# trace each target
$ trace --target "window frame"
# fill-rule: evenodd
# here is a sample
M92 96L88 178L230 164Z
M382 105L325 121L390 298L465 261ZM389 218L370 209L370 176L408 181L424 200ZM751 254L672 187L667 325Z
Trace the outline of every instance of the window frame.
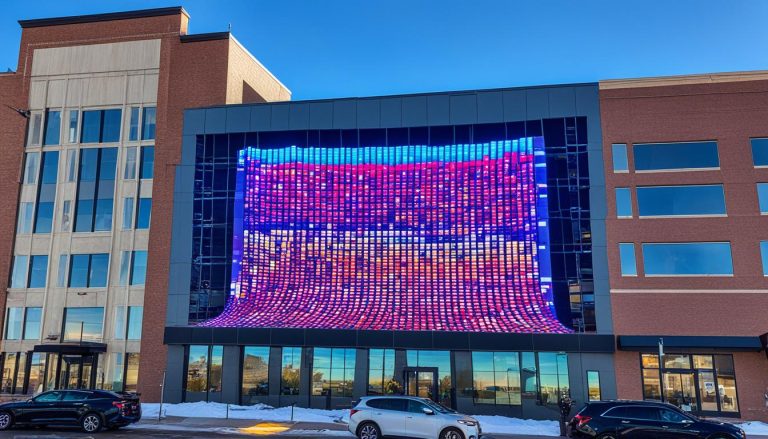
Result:
M727 217L727 200L725 192L725 187L723 183L707 183L703 184L691 184L669 185L654 185L638 186L636 187L638 211L638 217L644 219L687 218L723 217ZM693 187L720 187L722 191L723 213L711 213L689 214L674 214L652 215L646 215L642 214L641 199L641 191L648 189L671 188L690 188Z
M711 171L720 170L721 168L721 163L719 151L719 144L717 140L709 139L711 140L672 141L642 142L636 142L632 143L632 153L635 160L633 164L634 172L639 173L652 173L675 172ZM669 145L692 144L695 143L714 143L718 166L714 167L691 167L668 168L646 169L637 169L637 154L636 147L640 146L657 145Z
M680 278L690 277L699 278L726 278L734 276L733 257L733 247L731 241L695 241L693 242L644 242L640 244L641 255L643 263L644 273L644 277L665 278L663 277ZM649 264L646 261L646 246L674 245L676 246L695 245L709 244L728 244L730 263L730 273L685 273L681 274L675 273L665 273L661 274L653 273L648 274L648 268Z

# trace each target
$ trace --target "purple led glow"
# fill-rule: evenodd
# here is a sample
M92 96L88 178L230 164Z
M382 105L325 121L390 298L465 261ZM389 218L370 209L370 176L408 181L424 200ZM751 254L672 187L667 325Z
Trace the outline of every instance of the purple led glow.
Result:
M542 137L478 144L360 148L246 148L240 151L235 209L232 282L230 295L223 314L201 325L219 327L306 328L570 333L555 317L552 305L547 226L546 169Z

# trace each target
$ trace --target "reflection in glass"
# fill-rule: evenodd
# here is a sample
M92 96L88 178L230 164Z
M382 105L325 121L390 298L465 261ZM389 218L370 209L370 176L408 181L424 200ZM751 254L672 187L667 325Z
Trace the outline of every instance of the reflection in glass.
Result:
M142 140L148 140L155 139L156 121L156 107L144 107L142 117Z
M33 353L31 356L27 390L25 393L30 395L34 395L43 391L43 384L45 376L46 354L44 353Z
M402 385L396 380L394 371L395 353L395 349L369 349L369 377L367 394L371 395L394 394L398 394L402 393Z
M24 312L24 307L10 307L12 308L7 308L6 319L5 340L17 340L21 339L22 333L22 328Z
M330 348L314 348L312 380L312 395L321 396L342 396L351 397L353 388L356 356L356 349Z
M102 337L102 330L104 307L79 307L75 308L69 307L64 310L64 342L73 341L77 342L82 341L100 341Z
M646 276L703 276L712 275L716 276L733 275L731 252L730 242L690 242L686 243L642 243L643 258Z
M438 389L437 402L449 407L452 405L452 396L451 391L453 386L451 376L450 351L407 350L406 353L407 365L410 367L438 367Z
M28 288L44 288L46 284L47 275L48 257L47 255L33 255L31 258L29 281Z
M718 411L717 393L716 391L714 373L710 371L700 371L698 374L699 393L701 398L701 411Z
M622 276L636 276L637 272L635 254L635 248L634 243L619 243L620 256L621 272Z
M208 372L208 364L209 346L205 345L191 345L189 348L189 353L187 371L187 375L186 392L204 392L207 390Z
M154 172L154 147L152 146L141 147L141 154L140 179L152 179Z
M258 402L257 396L263 396L268 395L268 381L269 347L244 346L243 351L242 388L242 404L254 404Z
M690 369L690 358L688 355L666 354L664 356L664 369Z
M134 251L132 255L132 259L131 278L130 284L135 286L144 285L145 281L147 264L147 251Z
M589 401L601 401L601 391L599 373L598 371L587 371L588 398Z
M25 154L25 167L23 180L24 184L35 184L37 181L38 168L39 158L39 153L34 152Z
M545 352L537 352L539 368L540 392L540 399L543 404L557 404L561 395L570 393L567 360L567 354L563 353Z
M136 392L137 388L140 354L138 353L126 353L126 358L125 391L130 392Z
M5 353L4 357L2 375L2 385L0 385L0 393L12 393L14 389L13 381L16 374L17 353Z
M47 110L46 113L44 133L44 145L57 145L60 143L61 121L61 112L59 111Z
M637 192L639 216L684 216L707 215L726 215L726 209L723 185L692 185L690 186L660 186L638 187Z
M28 256L23 255L19 255L14 257L13 266L13 270L12 274L10 288L26 288L27 284L27 276Z
M131 180L135 179L136 175L137 157L137 147L130 147L126 149L126 159L123 178L127 180Z
M632 205L631 192L630 188L615 188L616 196L616 204L617 216L620 218L632 218Z
M134 141L138 140L139 122L139 117L140 107L131 107L130 111L129 132L128 141Z
M613 168L614 172L628 172L627 144L613 144L612 147L613 164Z
M223 346L211 346L209 373L208 388L209 393L214 392L221 392L222 378L223 352Z
M67 138L69 143L77 143L77 131L79 116L79 110L70 109L69 111L68 109L69 117L68 134Z
M768 166L768 138L756 138L751 140L751 145L753 161L753 166Z
M768 214L768 183L757 183L758 203L761 214Z
M483 404L520 405L521 399L519 352L472 352L473 385L475 402Z
M138 203L137 215L136 222L136 229L148 229L150 225L151 214L152 204L152 198L139 198Z
M28 234L32 232L33 214L34 202L20 202L19 205L18 219L17 226L17 234Z
M718 149L717 142L713 141L703 142L662 143L644 144L633 144L633 150L636 171L657 171L681 169L710 169L719 167Z
M15 393L22 393L25 391L24 384L26 373L26 362L28 355L25 353L19 353L18 356L17 374L14 389Z
M41 321L42 307L27 307L25 313L24 329L23 336L24 340L36 340L40 338Z
M143 306L131 306L128 310L128 317L127 340L140 340L142 331L143 311Z
M282 350L281 373L281 384L280 395L298 395L299 393L301 358L301 347L283 347Z

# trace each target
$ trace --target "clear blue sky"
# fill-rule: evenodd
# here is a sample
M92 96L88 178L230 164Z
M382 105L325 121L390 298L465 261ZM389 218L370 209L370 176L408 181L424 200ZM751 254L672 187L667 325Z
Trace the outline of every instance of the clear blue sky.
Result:
M129 1L48 0L10 1L2 1L0 20L0 69L16 68L20 30L16 20L182 5L191 14L190 33L224 31L230 23L235 36L293 92L293 99L308 99L596 81L600 79L762 69L768 68L768 0L386 0L157 0Z

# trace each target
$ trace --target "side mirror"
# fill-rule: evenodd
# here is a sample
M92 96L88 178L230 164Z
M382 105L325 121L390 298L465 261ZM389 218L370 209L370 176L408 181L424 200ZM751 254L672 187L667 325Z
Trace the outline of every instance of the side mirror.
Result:
M35 403L35 400L32 398L28 399L25 401L28 403Z
M681 422L684 424L690 424L694 423L694 421L689 419L685 419Z
M434 411L431 409L424 407L423 409L422 407L422 412L427 415L434 415Z

